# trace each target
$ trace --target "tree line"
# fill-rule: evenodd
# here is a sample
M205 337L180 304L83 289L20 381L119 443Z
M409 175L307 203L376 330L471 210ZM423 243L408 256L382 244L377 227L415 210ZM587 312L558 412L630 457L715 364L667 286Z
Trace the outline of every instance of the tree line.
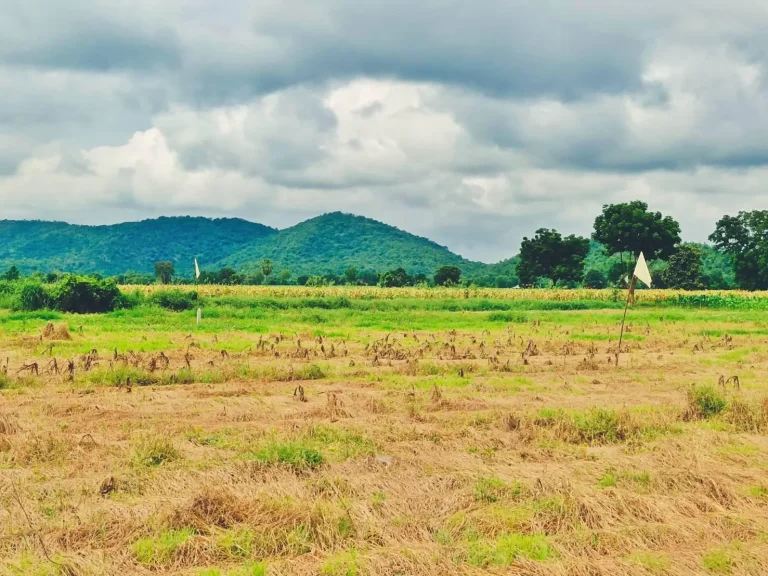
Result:
M609 284L620 285L627 282L631 276L637 255L642 251L654 272L654 282L657 287L690 290L713 288L725 288L722 274L706 273L702 262L703 250L699 245L681 242L679 223L671 217L650 211L644 201L605 205L595 220L591 240L599 243L606 256L619 256L608 274L584 267L590 248L590 239L573 235L564 237L554 229L539 229L532 238L525 237L522 242L517 270L521 286L550 286L603 288ZM717 222L715 230L708 238L716 250L731 260L736 287L749 290L768 290L768 211L741 212L735 217L725 216Z
M736 287L748 290L768 289L768 211L739 212L738 216L725 216L716 223L715 231L708 237L713 247L681 242L679 223L671 217L650 211L644 201L605 205L594 221L594 228L590 238L573 235L563 236L555 229L539 228L532 237L523 238L515 266L508 266L498 275L464 277L457 266L442 266L430 277L422 273L410 275L403 267L381 272L349 266L343 274L303 275L294 278L289 270L276 271L271 259L263 259L254 272L241 273L227 266L217 271L203 270L196 281L201 284L239 285L281 285L294 284L312 286L343 285L376 285L386 287L429 286L570 287L604 288L610 286L623 286L631 275L637 255L642 251L649 262L656 287L691 290L710 288L719 289ZM181 284L190 282L190 278L177 275L173 261L155 262L153 275L128 272L114 277L118 284ZM707 268L704 261L705 250L710 255L716 251L721 265ZM14 265L0 279L12 281L20 278L19 270ZM58 280L58 274L36 275L40 281L51 284Z

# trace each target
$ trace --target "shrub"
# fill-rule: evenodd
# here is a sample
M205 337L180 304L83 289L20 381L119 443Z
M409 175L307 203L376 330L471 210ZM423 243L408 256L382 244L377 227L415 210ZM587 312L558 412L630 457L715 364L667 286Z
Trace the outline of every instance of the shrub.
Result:
M695 419L700 418L707 419L720 413L726 408L727 402L724 396L714 387L710 385L693 386L687 390L687 400L688 404L686 416L691 419Z
M51 299L44 287L38 283L28 282L23 285L18 296L18 308L25 311L34 311L50 307Z
M191 291L186 292L178 289L159 291L153 294L151 298L151 302L163 308L177 312L194 309L198 303L198 296L197 292Z
M72 275L68 275L53 286L50 292L51 307L55 308L61 311L81 314L88 313L101 313L108 312L124 307L125 300L114 280L110 279L101 279Z

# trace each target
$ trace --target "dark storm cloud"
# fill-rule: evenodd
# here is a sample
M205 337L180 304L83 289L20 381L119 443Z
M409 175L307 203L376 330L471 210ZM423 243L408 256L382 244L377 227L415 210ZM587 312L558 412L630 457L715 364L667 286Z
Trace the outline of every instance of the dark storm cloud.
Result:
M682 219L689 238L705 239L714 218L725 210L758 206L768 161L768 12L754 0L651 0L639 4L606 0L477 0L390 0L275 0L215 2L211 0L81 0L77 2L0 0L0 202L12 216L60 215L91 222L165 213L236 214L282 226L327 210L358 212L433 238L472 257L489 260L512 255L523 236L542 226L587 234L601 203L639 198Z

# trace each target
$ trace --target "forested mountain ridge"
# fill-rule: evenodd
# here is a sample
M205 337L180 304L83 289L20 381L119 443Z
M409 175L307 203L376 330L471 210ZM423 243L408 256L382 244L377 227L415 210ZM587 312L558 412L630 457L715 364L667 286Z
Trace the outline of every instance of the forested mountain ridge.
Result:
M431 241L369 218L336 212L319 216L282 230L239 219L212 219L197 217L167 217L112 225L88 226L46 221L0 221L0 270L16 264L24 273L60 271L114 275L130 271L152 273L155 262L165 260L173 262L179 275L190 276L193 258L197 257L203 269L214 270L228 265L241 272L256 272L264 258L272 260L275 271L289 270L294 278L302 274L340 274L350 267L378 271L402 267L412 274L422 273L431 276L439 266L458 266L466 276L514 271L507 261L494 265L470 261Z
M465 259L431 240L411 234L400 229L366 217L334 212L315 217L244 247L223 260L223 264L244 272L252 272L259 269L259 263L262 258L269 258L274 262L275 270L286 269L295 275L308 274L340 274L350 267L380 271L401 267L413 274L421 273L431 275L439 266L451 265L459 267L465 275L471 276L487 269L490 265Z
M192 270L192 258L197 257L204 261L219 261L241 248L278 231L261 224L231 218L213 219L198 217L163 217L156 219L97 226L73 225L61 222L0 220L0 268L16 265L24 272L40 271L44 272L59 271L113 275L131 270L149 273L153 271L154 262L168 260Z
M518 255L495 264L471 261L430 240L369 218L334 211L281 230L236 218L168 217L110 225L88 226L46 221L0 221L0 271L15 264L23 273L60 271L117 275L130 271L146 275L154 274L154 264L159 261L173 261L178 278L191 278L194 258L198 259L203 270L215 271L227 266L243 274L259 273L263 259L271 259L275 277L285 274L293 281L302 276L341 276L349 268L374 274L403 267L412 277L422 273L430 279L441 266L455 266L461 269L463 278L488 286L515 286L518 282L517 273ZM713 287L730 287L734 284L731 257L701 243L703 272ZM616 268L620 256L606 254L601 244L592 241L583 270L597 272L607 282L617 282ZM651 262L651 270L663 268L664 262Z

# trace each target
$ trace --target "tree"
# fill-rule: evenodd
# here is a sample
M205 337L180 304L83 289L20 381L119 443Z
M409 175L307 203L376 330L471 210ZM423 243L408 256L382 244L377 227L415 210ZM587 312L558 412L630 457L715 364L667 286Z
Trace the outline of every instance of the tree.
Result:
M556 230L538 229L533 239L523 238L521 246L517 271L521 284L527 286L535 286L539 278L549 278L554 284L559 281L572 282L578 282L582 278L584 262L589 250L589 240L572 235L564 238Z
M662 274L663 285L668 288L688 290L698 290L704 288L704 283L702 277L702 250L697 246L689 244L684 244L679 247L675 253L669 259L667 265Z
M592 238L601 243L610 254L619 253L622 261L626 252L634 256L642 251L648 260L665 259L673 254L676 246L680 243L680 224L669 216L664 217L660 212L649 212L647 204L641 201L634 201L628 203L605 205L602 214L596 218Z
M158 281L162 284L169 284L171 281L175 271L173 262L167 261L161 261L155 263L154 268Z
M262 272L259 270L248 276L246 280L248 284L253 285L261 285L264 281L265 277Z
M754 211L746 212L742 211L735 217L725 216L717 223L715 231L709 238L719 250L731 256L736 281L741 288L749 290L763 290L768 289L768 211Z
M415 286L416 285L427 285L428 287L429 282L429 278L423 273L418 273L411 278L410 279L410 284Z
M280 280L282 284L288 284L291 276L291 272L289 270L283 269L280 274Z
M379 279L379 274L372 270L364 270L358 274L359 282L365 285L376 285Z
M216 275L216 283L226 285L236 285L241 283L242 279L233 268L229 267L223 267Z
M402 268L397 268L397 269L384 273L380 280L380 285L383 287L402 287L410 284L410 279L408 276L406 271Z
M585 274L584 281L584 285L586 288L601 289L607 287L607 280L604 274L600 271L595 269L591 269Z
M18 269L15 265L12 265L6 272L2 278L9 281L17 281L20 277L20 273Z
M351 285L356 284L357 280L357 267L351 266L345 270L344 275L345 280L347 284Z
M455 266L443 266L436 271L434 278L434 282L436 286L455 285L459 284L461 277L461 270Z
M273 267L272 262L270 259L263 259L261 262L261 268L262 272L266 278L268 278L272 272Z

